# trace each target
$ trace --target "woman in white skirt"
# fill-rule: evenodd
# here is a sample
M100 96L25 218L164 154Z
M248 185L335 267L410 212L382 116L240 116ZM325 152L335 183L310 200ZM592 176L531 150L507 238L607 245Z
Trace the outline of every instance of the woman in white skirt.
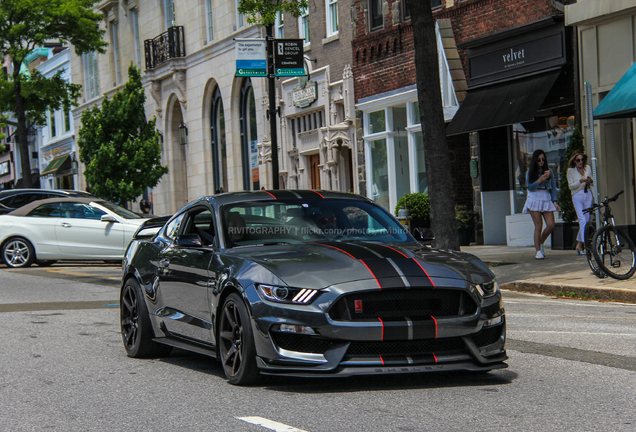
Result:
M592 206L593 200L593 195L591 189L591 185L593 184L591 168L587 164L587 155L579 151L575 151L572 155L569 164L567 175L569 187L572 193L572 199L577 215L579 223L579 231L577 237L577 245L576 247L577 255L584 255L585 227L590 218L590 213L583 213L583 210Z
M535 259L544 259L545 256L543 244L554 228L555 222L553 211L560 211L557 201L557 194L556 181L552 172L548 165L547 158L544 151L539 149L534 152L531 159L530 166L526 175L526 181L528 194L523 213L530 214L535 225L534 236L534 243L536 252ZM545 220L545 229L543 229L543 224Z

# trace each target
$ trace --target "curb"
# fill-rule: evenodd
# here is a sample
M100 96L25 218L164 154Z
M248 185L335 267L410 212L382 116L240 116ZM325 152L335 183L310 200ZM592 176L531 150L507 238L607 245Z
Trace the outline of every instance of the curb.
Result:
M584 298L592 300L599 300L616 301L630 303L636 303L636 291L623 289L599 287L592 287L579 285L561 284L543 283L525 280L518 281L501 284L499 289L555 296L561 296L565 293L574 293L573 298Z

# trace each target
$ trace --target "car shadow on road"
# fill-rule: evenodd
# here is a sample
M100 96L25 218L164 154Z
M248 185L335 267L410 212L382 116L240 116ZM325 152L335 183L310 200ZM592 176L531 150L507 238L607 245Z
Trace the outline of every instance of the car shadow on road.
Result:
M270 391L312 394L342 392L383 391L390 390L421 389L488 386L484 391L497 392L496 388L490 387L511 384L518 376L517 372L507 369L499 369L488 373L463 371L414 373L369 376L304 378L263 375L263 381L256 386ZM210 357L175 348L170 356L159 360L163 362L215 376L225 380L225 376L220 362Z

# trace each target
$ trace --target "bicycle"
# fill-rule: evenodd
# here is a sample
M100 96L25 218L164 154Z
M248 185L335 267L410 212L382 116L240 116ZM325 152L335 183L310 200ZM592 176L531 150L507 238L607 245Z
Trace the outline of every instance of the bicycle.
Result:
M606 197L603 203L595 204L591 207L582 211L590 213L596 209L604 207L603 216L603 226L594 232L591 241L591 248L586 244L588 248L588 262L594 272L593 264L590 260L589 255L590 249L600 270L606 275L619 280L625 280L630 278L636 271L636 248L630 238L619 231L615 224L614 217L611 212L610 203L616 201L624 191L621 191L610 198ZM598 270L594 273L599 277L605 277Z

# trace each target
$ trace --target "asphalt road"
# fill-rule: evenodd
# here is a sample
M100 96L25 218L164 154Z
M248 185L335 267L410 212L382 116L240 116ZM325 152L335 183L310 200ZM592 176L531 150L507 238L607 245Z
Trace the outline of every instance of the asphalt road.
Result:
M628 431L636 430L636 314L636 305L563 300L505 291L508 328L509 368L484 375L460 374L431 374L335 379L273 379L258 387L241 388L226 384L221 367L212 359L178 350L162 360L137 360L126 357L119 332L117 266L56 267L15 270L0 268L0 389L0 430L15 431L124 431L305 431L309 432L358 431Z

